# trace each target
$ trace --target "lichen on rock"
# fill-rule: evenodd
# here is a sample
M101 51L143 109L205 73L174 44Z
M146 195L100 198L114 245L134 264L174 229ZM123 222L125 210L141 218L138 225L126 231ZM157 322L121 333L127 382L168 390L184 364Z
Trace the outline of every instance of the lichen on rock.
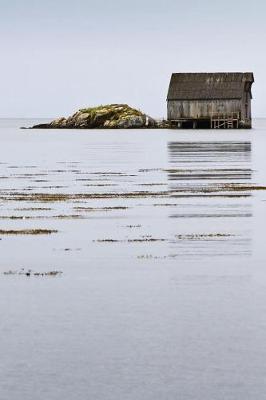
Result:
M31 128L56 129L128 129L151 128L161 128L157 122L146 114L125 104L111 104L109 105L103 105L96 107L81 109L68 118L60 118L53 121L51 123L35 125Z

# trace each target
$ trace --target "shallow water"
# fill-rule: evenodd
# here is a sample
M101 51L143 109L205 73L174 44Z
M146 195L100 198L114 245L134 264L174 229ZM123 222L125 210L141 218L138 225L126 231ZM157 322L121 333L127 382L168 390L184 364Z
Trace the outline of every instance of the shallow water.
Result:
M18 130L19 126L33 125L33 120L0 120L0 295L1 331L0 400L34 399L49 400L90 398L100 400L171 399L260 400L265 394L266 335L266 291L264 222L266 213L266 190L255 190L266 185L266 120L256 120L253 131L132 131L64 131ZM17 273L23 269L35 272L62 271L59 276L27 276ZM25 230L56 230L53 234L25 235ZM19 234L7 234L11 230Z

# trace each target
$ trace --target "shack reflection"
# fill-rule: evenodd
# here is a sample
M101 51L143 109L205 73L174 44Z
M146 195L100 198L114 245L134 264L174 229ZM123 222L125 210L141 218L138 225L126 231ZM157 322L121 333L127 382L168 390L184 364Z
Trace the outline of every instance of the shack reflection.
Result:
M214 255L218 256L235 255L251 255L250 219L252 215L251 192L243 188L252 180L251 157L251 142L241 141L205 141L183 142L168 142L169 167L168 172L169 191L172 198L178 199L178 207L171 209L170 218L177 220L179 235L175 235L178 240L173 244L173 248L178 251L179 256Z

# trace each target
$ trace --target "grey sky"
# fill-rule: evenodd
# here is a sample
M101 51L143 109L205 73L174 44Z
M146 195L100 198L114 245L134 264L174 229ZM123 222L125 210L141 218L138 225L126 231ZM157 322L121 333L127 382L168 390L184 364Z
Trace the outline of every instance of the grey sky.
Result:
M171 72L253 71L255 75L253 110L254 116L266 116L264 97L266 93L266 59L265 55L266 31L265 23L266 5L265 0L222 0L189 0L185 1L173 0L115 0L111 1L95 0L0 0L0 49L1 53L0 76L0 117L52 117L70 114L80 107L116 102L124 102L141 109L158 118L166 114L166 94Z

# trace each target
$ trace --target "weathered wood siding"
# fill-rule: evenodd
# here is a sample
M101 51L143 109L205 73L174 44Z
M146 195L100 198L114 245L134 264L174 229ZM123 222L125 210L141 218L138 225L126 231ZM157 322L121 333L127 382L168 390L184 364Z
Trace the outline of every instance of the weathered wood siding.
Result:
M210 119L213 113L230 113L234 112L245 113L241 115L245 115L246 109L245 101L234 99L229 100L168 100L168 120L189 119L198 119L203 118ZM251 118L250 111L250 97L249 95L248 108L249 118Z
M251 120L251 96L250 92L244 92L243 97L241 103L241 115L243 120Z

